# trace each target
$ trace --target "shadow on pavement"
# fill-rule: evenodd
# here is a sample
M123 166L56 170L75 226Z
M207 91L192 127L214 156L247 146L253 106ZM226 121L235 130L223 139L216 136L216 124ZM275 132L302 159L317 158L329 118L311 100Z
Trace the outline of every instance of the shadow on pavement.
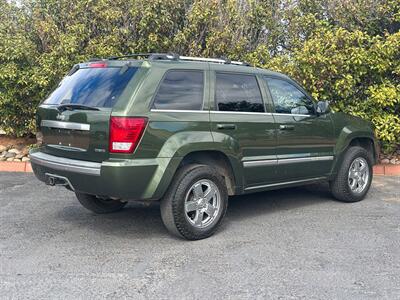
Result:
M77 201L75 205L71 205L66 207L60 211L57 217L60 220L72 224L81 228L85 226L87 230L92 230L104 234L129 238L158 237L168 237L167 232L162 223L158 203L153 203L148 206L138 203L131 202L120 212L109 214L97 215L88 211L82 207ZM300 207L313 205L328 201L332 201L327 186L322 184L314 185L270 191L246 195L230 197L227 214L226 216L228 220L222 228L222 231L226 230L231 222L237 222L261 215L271 214L285 210L291 210Z
M333 199L329 191L327 184L314 184L300 187L275 190L245 195L231 197L229 201L229 205L227 214L233 222L243 219L259 215L269 214L284 210L291 210L300 207L313 205L328 201L332 201Z

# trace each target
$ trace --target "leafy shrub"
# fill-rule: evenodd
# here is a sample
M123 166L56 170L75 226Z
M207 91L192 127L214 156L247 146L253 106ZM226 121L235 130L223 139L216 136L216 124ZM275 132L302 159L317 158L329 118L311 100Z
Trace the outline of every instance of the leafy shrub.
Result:
M400 142L400 32L391 35L371 37L360 31L350 32L342 28L330 30L323 28L314 33L303 45L284 60L280 57L272 60L266 65L272 69L280 70L291 75L305 86L316 99L329 100L334 110L342 111L372 121L376 128L376 135L381 140L384 151L392 151Z
M103 0L99 1L83 0L20 0L16 1L0 0L0 127L8 133L19 136L34 134L35 128L34 116L37 105L74 64L92 57L103 57L136 52L176 52L181 54L217 57L225 56L234 59L246 60L255 65L269 68L286 73L299 81L317 99L330 101L334 109L346 112L372 121L376 127L376 133L386 151L390 151L400 144L400 2L396 0L365 0L360 7L358 0L341 1L335 0L267 0L263 1L257 0Z

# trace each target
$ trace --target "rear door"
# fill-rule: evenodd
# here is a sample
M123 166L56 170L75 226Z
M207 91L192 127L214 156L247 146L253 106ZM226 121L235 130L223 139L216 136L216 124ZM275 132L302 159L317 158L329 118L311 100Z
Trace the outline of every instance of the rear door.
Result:
M109 121L113 106L122 98L128 85L132 83L134 77L139 67L117 66L109 66L104 62L96 62L82 65L78 68L74 68L62 81L38 109L37 119L38 127L43 135L43 151L49 154L81 160L94 161L102 161L108 158Z
M213 82L214 86L214 109L210 115L214 140L222 142L225 146L233 152L242 163L243 169L244 184L246 188L256 187L275 180L276 158L275 150L276 142L273 115L267 112L263 100L263 94L260 88L260 83L259 79L255 74L249 73L238 73L218 71L219 66L211 66L215 69Z
M330 171L332 166L335 142L332 122L329 115L317 115L315 109L312 99L293 81L280 78L269 77L263 77L266 82L275 108L274 116L277 126L277 159L278 157L277 178L280 181L291 181L326 176Z

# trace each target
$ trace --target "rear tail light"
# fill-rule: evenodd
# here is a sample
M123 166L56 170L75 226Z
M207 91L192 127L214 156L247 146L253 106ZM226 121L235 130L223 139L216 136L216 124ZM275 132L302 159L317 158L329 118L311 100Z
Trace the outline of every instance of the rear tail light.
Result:
M136 148L138 144L146 126L147 122L147 118L131 117L111 117L110 122L110 130L109 151L112 153L132 153Z

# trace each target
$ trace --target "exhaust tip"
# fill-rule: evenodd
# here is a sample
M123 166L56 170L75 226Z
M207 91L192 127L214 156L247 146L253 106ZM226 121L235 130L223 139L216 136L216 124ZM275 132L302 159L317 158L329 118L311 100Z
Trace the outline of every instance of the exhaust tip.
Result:
M63 186L73 191L75 190L71 183L70 182L67 177L52 174L46 173L45 172L46 180L44 181L47 185L54 186Z
M56 179L53 177L49 177L48 180L48 184L52 186L54 186L56 182Z

